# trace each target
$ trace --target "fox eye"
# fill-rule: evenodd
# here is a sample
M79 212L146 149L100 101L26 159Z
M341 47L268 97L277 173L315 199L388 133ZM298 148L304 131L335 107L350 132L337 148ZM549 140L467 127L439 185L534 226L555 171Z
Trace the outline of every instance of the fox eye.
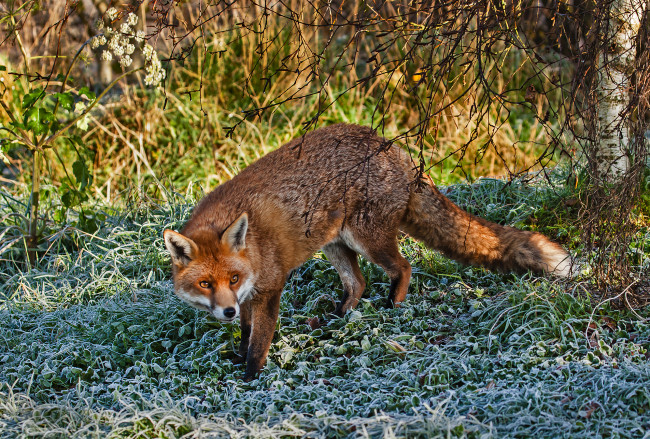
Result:
M232 275L230 281L231 285L233 285L237 283L239 279L239 277L236 273L235 275Z
M210 285L209 282L205 281L201 281L200 283L199 281L199 284L202 288L207 289L211 286Z

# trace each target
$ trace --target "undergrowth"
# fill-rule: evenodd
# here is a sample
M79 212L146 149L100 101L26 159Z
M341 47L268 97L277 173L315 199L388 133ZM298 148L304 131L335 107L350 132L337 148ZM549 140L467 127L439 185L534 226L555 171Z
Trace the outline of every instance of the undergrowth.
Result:
M372 51L395 38L388 31L384 36L360 34L354 51L345 51L347 34L330 42L316 31L305 35L314 45L309 49L324 59L314 71L306 66L309 60L295 55L306 50L284 18L274 15L248 28L227 27L218 19L201 25L201 33L182 61L165 63L168 75L162 91L147 91L137 73L131 83L121 82L118 89L101 100L89 120L89 130L79 133L85 149L83 159L73 144L61 141L55 145L59 155L46 151L43 174L57 186L70 182L64 166L79 159L86 164L92 174L92 197L110 204L134 187L160 197L156 190L160 181L172 181L176 187L184 187L191 181L210 188L228 179L261 156L305 132L304 124L318 116L319 126L342 122L372 126L389 139L417 129L425 101L435 102L437 116L427 123L429 132L417 145L413 137L406 142L418 159L422 160L435 182L457 182L488 175L516 174L540 164L552 165L558 157L548 150L549 131L559 129L559 121L541 124L537 113L561 102L560 92L550 85L551 79L539 75L533 85L554 90L547 96L540 94L526 102L522 78L535 76L539 68L525 51L510 47L494 48L505 54L500 66L493 60L485 66L485 80L517 104L505 109L493 102L486 114L475 114L476 103L490 98L479 88L467 86L478 76L477 67L468 67L461 57L452 64L449 83L414 86L424 74L420 69L444 54L435 49L398 66L389 60L401 58L406 47L390 43L379 69L368 60ZM0 72L7 108L19 110L25 94L38 85L51 92L53 85L40 79L29 85L24 77L8 74L21 66L18 58L1 59L8 72ZM12 165L0 170L18 184L30 182L25 150L11 147L7 153ZM74 90L86 86L98 91L96 63L89 63L74 69ZM179 48L163 38L148 41L166 56L177 55ZM571 63L557 62L557 69L565 82L573 70ZM40 75L48 75L51 55L42 63ZM76 31L91 36L94 30L78 27ZM9 124L6 114L0 112L0 124ZM60 52L48 46L50 55ZM199 12L188 7L188 15Z
M231 363L241 335L238 326L221 324L184 304L173 295L169 274L169 260L162 241L162 229L182 226L199 194L167 192L167 204L142 199L125 209L104 208L105 218L94 235L70 227L49 238L51 249L28 271L7 252L0 261L0 436L6 437L461 437L649 437L650 423L649 311L621 311L604 302L594 305L581 280L568 284L551 278L494 274L481 269L463 267L405 238L401 249L414 266L410 292L401 309L382 308L389 282L380 267L361 261L368 288L359 306L342 319L329 315L342 292L336 271L319 255L295 271L285 286L279 322L267 364L258 380L244 383L242 366ZM558 240L568 232L531 220L561 195L561 186L535 181L527 183L485 179L476 184L449 187L446 193L462 206L494 220L541 231ZM650 241L647 229L634 240L641 249ZM12 209L6 196L1 205L3 216ZM650 252L645 251L642 264L648 264Z

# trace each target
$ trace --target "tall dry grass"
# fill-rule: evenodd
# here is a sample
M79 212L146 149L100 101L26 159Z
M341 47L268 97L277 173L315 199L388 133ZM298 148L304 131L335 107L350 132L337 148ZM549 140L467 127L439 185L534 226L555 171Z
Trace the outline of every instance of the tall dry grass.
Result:
M539 68L526 52L503 44L495 49L504 52L485 66L466 66L458 53L444 81L426 68L450 53L448 49L434 46L420 47L411 39L423 16L413 16L411 21L392 25L397 32L390 34L379 32L399 6L374 12L360 1L335 10L342 18L364 16L370 24L365 33L345 24L333 30L320 27L312 6L293 1L286 10L279 5L269 12L250 2L236 2L229 8L217 4L201 9L194 5L170 10L165 17L170 26L161 25L160 14L150 14L151 43L170 58L164 90L145 90L140 77L126 84L99 107L82 139L92 153L96 197L104 201L114 201L135 187L141 193L164 195L161 185L182 189L194 181L207 189L229 179L248 164L306 130L340 121L375 126L381 134L405 145L439 183L468 178L513 174L554 162L555 156L547 152L554 123L540 124L540 116L559 95L537 93L532 100L524 96L527 86L549 89L550 79L545 84L525 83ZM38 14L28 18L20 32L35 53L54 54L57 46L69 50L94 32L88 25L91 18L74 15L43 36L34 32L37 24L44 19ZM66 145L61 146L63 164L53 155L46 168L54 185L66 178L63 165L77 154ZM77 88L97 77L97 66L91 61L77 72ZM503 101L487 93L475 77L480 73L493 90L503 91ZM17 181L26 177L20 170L22 157L19 150L13 154ZM14 65L19 59L6 44L1 47ZM64 11L53 7L54 14L46 20L50 27ZM37 69L42 76L52 69L53 58ZM11 106L19 106L20 91L8 97ZM470 35L459 50L473 50ZM31 83L52 86L56 84L37 79ZM63 39L52 38L56 29ZM20 87L27 87L26 81L19 79ZM320 13L333 12L323 6ZM290 17L287 10L299 11Z

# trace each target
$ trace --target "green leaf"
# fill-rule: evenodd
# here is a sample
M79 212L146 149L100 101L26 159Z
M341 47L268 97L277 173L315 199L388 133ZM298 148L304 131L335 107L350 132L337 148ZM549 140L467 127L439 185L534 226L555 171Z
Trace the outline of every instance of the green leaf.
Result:
M79 214L79 220L78 227L83 230L89 233L94 233L98 230L99 226L98 222L94 216L87 214L82 210Z
M62 202L66 208L69 208L77 204L78 204L76 195L73 191L69 190L65 191L61 197Z
M40 116L39 112L37 108L31 108L24 113L24 126L28 129L30 129L30 124L36 123L40 122Z
M72 142L78 146L82 148L85 146L81 137L75 134L76 135L72 135L68 136L68 139Z
M84 191L91 182L92 178L88 169L84 161L78 160L73 163L73 173L79 186L79 191Z
M38 100L42 99L45 95L43 88L39 88L27 94L23 97L22 108L27 109L31 108Z
M90 90L86 85L79 90L79 95L81 95L85 96L92 101L96 99L96 96L94 92L90 91Z
M32 132L37 135L40 135L47 132L49 128L49 124L54 118L52 113L48 110L41 108L33 108L33 107L25 112L24 119L24 124L27 130L33 131Z
M63 183L60 188L61 198L63 205L67 208L69 208L80 205L86 198L83 193L74 188L70 187L67 183Z
M0 71L5 71L7 70L6 66L2 65L0 65Z
M60 105L64 108L72 112L74 104L74 99L71 93L67 92L68 93L56 93L55 95L58 100Z
M66 77L64 74L60 73L56 76L55 81L58 82L63 82ZM72 77L68 76L67 79L67 83L72 83L74 82Z
M53 215L53 219L58 223L62 223L65 222L67 209L65 209L61 208L56 210Z

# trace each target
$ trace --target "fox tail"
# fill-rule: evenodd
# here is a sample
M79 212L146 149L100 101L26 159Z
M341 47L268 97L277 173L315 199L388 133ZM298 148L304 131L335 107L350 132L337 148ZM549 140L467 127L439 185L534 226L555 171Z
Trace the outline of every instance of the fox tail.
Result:
M429 181L422 181L421 187L411 191L408 208L401 228L411 236L425 243L428 247L440 251L447 256L465 264L480 265L493 270L523 272L528 270L538 273L550 273L562 277L572 276L572 259L564 249L541 234L517 229L493 223L464 211L447 198Z

